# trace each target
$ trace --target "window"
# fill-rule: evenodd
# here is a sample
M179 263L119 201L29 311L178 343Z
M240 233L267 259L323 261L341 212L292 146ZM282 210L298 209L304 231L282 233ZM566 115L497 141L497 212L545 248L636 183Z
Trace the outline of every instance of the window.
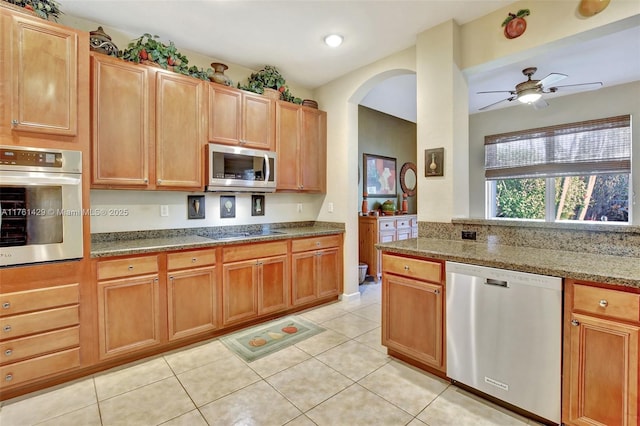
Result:
M485 136L485 176L487 180L487 217L555 221L598 221L629 222L629 211L631 160L631 140L630 115L621 116L489 136Z

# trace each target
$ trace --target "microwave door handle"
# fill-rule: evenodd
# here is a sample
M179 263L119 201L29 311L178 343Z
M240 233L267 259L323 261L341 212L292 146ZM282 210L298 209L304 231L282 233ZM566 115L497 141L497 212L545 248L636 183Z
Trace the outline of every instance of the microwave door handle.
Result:
M4 184L13 185L31 186L32 185L80 185L81 181L81 174L50 173L46 174L38 173L15 174L3 172L0 176Z
M267 154L264 154L264 156L266 171L264 181L266 184L269 180L270 174L270 164L269 159Z

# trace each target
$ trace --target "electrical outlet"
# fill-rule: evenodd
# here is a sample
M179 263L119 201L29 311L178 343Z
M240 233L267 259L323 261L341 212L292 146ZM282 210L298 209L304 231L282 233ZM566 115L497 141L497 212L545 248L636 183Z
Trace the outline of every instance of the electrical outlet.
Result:
M328 202L328 211L329 213L333 213L334 209L334 203L330 202L329 204Z
M303 205L302 203L298 203L297 206L297 212L299 212L299 213L303 211Z
M461 234L461 238L465 240L476 240L476 231L465 231L463 230Z
M169 215L169 210L168 205L161 205L160 208L160 216L163 217L168 217Z

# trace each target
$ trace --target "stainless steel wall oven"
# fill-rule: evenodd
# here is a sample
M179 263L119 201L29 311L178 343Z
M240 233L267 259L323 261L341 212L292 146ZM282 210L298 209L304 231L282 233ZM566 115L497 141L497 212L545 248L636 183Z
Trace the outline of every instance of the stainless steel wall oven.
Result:
M0 146L0 267L82 258L83 254L82 195L82 153L78 151Z

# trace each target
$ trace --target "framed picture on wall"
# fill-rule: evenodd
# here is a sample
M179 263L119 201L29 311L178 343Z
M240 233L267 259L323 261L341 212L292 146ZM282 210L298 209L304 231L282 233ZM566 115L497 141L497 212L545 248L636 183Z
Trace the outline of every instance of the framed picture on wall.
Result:
M370 197L393 197L397 196L397 192L396 183L397 179L396 168L396 160L395 158L369 154L363 154L363 192Z

